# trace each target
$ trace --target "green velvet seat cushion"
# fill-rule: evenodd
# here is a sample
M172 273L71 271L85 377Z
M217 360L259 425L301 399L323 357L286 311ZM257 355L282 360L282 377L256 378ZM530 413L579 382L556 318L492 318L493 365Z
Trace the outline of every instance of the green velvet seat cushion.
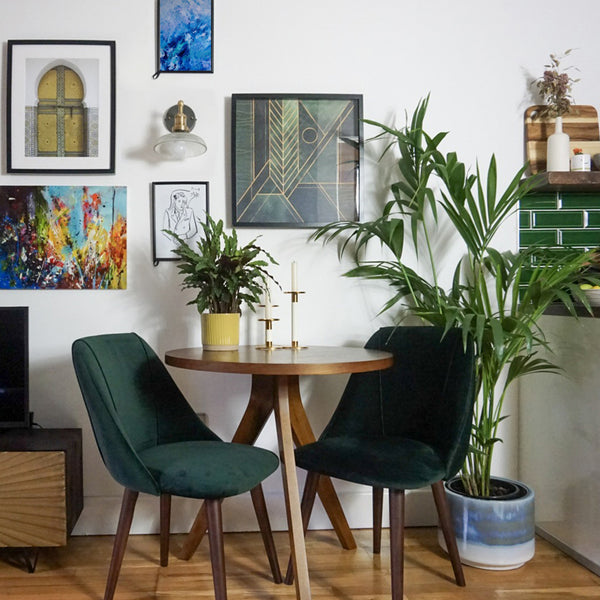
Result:
M277 456L271 451L243 444L225 443L218 441L186 441L159 445L138 452L140 459L156 480L161 492L178 496L207 499L228 497L249 491L277 469L279 462Z
M411 439L390 437L381 438L331 437L297 448L295 452L297 465L307 470L349 481L376 487L399 489L415 489L429 485L444 478L446 470L445 464L431 446Z

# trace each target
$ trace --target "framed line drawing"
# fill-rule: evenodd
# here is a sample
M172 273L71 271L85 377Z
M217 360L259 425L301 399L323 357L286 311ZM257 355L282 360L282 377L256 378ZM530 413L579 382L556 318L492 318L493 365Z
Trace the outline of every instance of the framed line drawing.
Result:
M209 213L209 182L187 182L152 182L152 216L153 238L153 262L155 266L161 261L175 261L179 258L171 252L176 246L176 241L164 231L168 230L177 233L190 247L194 247L202 232L198 224L198 219L204 220Z
M8 40L7 60L7 173L115 173L115 41L36 40Z
M233 226L293 228L313 228L335 221L357 221L360 213L360 173L362 161L362 95L278 94L274 95L234 94L232 98L232 214Z
M160 73L177 72L200 73L213 73L213 0L157 0L157 70L154 77L158 77Z

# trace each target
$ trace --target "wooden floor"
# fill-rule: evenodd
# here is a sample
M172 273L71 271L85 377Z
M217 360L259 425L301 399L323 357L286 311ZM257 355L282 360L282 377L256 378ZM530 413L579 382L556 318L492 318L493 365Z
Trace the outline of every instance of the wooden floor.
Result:
M453 581L450 563L437 545L435 528L409 528L406 534L405 597L409 600L553 600L600 598L600 578L576 563L544 540L538 539L535 558L523 567L513 571L495 572L465 567L467 588L458 588ZM102 600L113 537L73 537L67 547L41 550L35 573L31 574L10 564L4 552L0 553L0 599L5 600ZM332 531L309 531L307 545L313 599L381 600L389 598L389 550L385 534L380 557L371 555L371 530L354 531L359 548L351 551L341 549ZM212 582L205 540L189 563L179 560L176 555L183 538L172 535L172 552L169 567L158 567L158 538L154 536L131 536L114 600L175 600L213 598ZM273 600L294 598L294 587L272 584L258 533L226 534L225 543L229 600ZM286 559L286 533L275 533L282 569Z

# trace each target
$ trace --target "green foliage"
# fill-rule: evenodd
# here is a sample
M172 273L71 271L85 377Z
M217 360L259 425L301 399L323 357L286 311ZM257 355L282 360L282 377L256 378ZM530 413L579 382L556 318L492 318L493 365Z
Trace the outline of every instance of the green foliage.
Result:
M574 302L580 302L591 311L588 301L579 286L583 281L598 282L597 278L584 270L590 255L577 250L532 248L516 253L494 249L492 242L501 225L518 209L519 200L535 187L535 179L523 180L526 165L518 171L501 194L497 189L497 164L493 155L485 174L477 166L475 174L470 174L454 152L443 155L439 148L447 133L429 136L422 127L429 97L420 102L409 124L401 131L374 121L365 121L380 128L392 141L384 153L395 145L399 155L397 164L401 179L391 185L392 199L383 208L381 216L370 222L336 222L318 229L310 238L325 242L338 241L340 256L351 251L357 264L345 276L386 281L392 292L382 311L396 309L398 322L409 313L432 325L461 329L465 340L471 336L476 346L477 401L474 412L470 450L461 474L467 490L473 495L488 496L494 445L499 442L498 427L503 419L502 406L508 386L517 378L530 373L559 372L558 367L537 353L549 346L537 321L551 303L560 302L575 316ZM439 284L438 260L447 259L447 246L436 253L431 241L440 235L438 217L442 213L464 246L464 253L456 264L451 282L446 289ZM390 255L390 259L374 261L364 259L364 248L375 239ZM403 260L406 243L410 243L421 267L410 268Z
M206 222L197 219L202 233L195 250L189 247L182 238L170 231L165 231L176 240L178 245L174 252L179 258L178 266L180 274L184 275L182 289L198 289L196 298L187 304L195 304L199 313L207 311L211 313L238 313L244 301L254 312L254 304L259 303L267 281L271 276L267 271L269 264L278 264L269 253L257 245L255 239L244 246L240 246L235 228L229 236L225 231L222 219L216 222L208 215Z

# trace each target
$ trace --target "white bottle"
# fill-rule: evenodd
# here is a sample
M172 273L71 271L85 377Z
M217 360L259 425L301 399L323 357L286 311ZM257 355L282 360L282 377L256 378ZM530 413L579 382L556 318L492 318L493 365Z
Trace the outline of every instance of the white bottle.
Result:
M548 137L547 142L547 171L570 171L570 150L569 137L562 129L562 117L558 116L555 120L555 132Z

